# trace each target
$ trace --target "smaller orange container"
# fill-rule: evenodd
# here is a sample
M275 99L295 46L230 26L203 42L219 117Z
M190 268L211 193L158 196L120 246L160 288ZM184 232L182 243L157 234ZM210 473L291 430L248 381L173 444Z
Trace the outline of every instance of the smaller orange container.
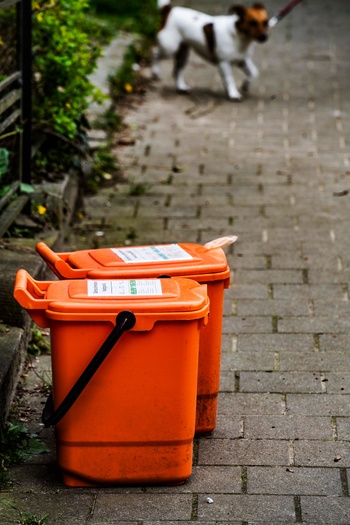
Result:
M163 275L187 277L207 286L211 306L209 322L203 329L200 338L196 425L196 435L206 434L212 431L216 425L218 396L220 381L220 370L224 289L230 285L230 272L224 251L221 247L232 243L237 238L230 236L213 241L205 246L189 243L121 248L105 248L55 254L45 243L38 243L36 247L37 251L59 279L90 278L96 279L137 278L152 278Z
M192 454L195 425L199 338L201 326L206 323L209 307L206 287L188 279L110 280L73 280L46 282L34 281L25 270L19 270L16 277L14 296L40 327L50 327L51 336L54 410L59 411L116 327L116 318L126 313L133 316L134 320L89 379L84 388L56 425L57 459L63 475L63 482L70 486L90 486L127 483L178 483L188 478L192 470Z

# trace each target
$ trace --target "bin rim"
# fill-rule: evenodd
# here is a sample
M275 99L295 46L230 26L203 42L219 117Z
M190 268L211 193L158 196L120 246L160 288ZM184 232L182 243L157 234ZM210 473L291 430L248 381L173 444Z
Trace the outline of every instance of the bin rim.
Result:
M68 252L55 253L42 242L36 245L37 251L56 275L61 279L90 278L102 279L131 278L140 278L157 277L165 273L171 276L193 278L202 281L226 280L229 276L230 271L223 248L219 247L208 249L201 245L193 243L181 243L153 244L128 247L113 247L83 250ZM125 262L114 250L124 251L131 250L135 251L147 248L160 248L178 246L188 254L191 258L184 260L168 260L156 261L151 263L142 261L129 263Z
M16 278L14 294L16 299L29 313L39 326L47 326L50 320L71 321L76 320L85 321L112 321L121 310L131 310L136 316L137 320L135 330L140 329L140 326L151 326L158 320L184 320L197 319L207 316L209 311L209 299L207 293L207 286L190 279L180 277L142 280L134 279L122 279L92 280L88 279L53 281L36 281L24 270L18 270ZM155 295L121 296L89 296L89 287L93 289L95 283L101 289L105 283L116 285L128 285L131 283L137 285L160 289L161 293Z

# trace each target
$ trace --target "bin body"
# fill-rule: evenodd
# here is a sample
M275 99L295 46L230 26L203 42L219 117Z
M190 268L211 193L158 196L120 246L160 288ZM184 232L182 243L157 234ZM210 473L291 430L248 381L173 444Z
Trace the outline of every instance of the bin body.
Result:
M40 318L38 304L31 300L26 309L40 326L49 326L51 331L53 388L54 406L58 407L113 328L115 314L124 309L134 311L136 318L135 328L124 333L75 402L55 428L56 438L57 458L65 484L71 486L86 486L145 483L178 483L188 479L192 470L192 453L195 428L199 339L200 330L208 315L208 300L205 287L187 279L160 279L165 297L129 297L117 300L112 297L90 300L86 295L87 281L53 281L45 292L45 307ZM14 296L25 307L21 293Z
M192 446L194 434L196 389L198 358L198 320L157 322L150 332L130 331L124 335L96 373L83 393L56 428L57 458L65 484L72 485L103 483L146 483L179 482L189 478L192 468ZM71 386L110 331L111 324L87 322L63 323L53 321L50 325L52 336L52 364L55 405L60 403ZM77 352L77 339L83 351Z
M204 246L190 243L122 248L105 248L93 250L84 250L68 253L55 254L43 243L38 243L37 251L60 279L87 278L101 279L110 278L137 278L158 277L159 275L180 276L193 279L199 283L207 285L208 295L211 304L209 322L203 329L200 336L199 364L196 418L196 435L210 433L216 427L218 394L220 383L220 370L224 289L230 285L230 272L224 251L220 248L207 250Z

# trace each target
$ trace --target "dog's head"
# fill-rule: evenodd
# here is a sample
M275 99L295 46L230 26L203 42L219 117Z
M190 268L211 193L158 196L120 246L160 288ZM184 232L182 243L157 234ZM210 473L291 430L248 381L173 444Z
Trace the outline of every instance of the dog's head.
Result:
M268 39L268 14L262 3L255 3L249 8L242 5L234 5L229 8L229 14L235 14L239 17L236 23L236 27L239 33L252 40L262 43Z

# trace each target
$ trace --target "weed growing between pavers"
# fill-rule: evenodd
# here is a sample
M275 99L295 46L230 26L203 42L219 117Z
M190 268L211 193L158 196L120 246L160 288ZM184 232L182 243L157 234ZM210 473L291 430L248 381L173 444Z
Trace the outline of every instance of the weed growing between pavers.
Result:
M42 453L47 451L45 445L38 439L36 434L32 434L23 422L15 420L13 421L0 421L0 488L4 488L9 483L8 472L8 468L12 465L23 463L28 460L34 455Z
M132 196L140 196L146 194L148 190L149 192L150 187L148 184L144 183L137 183L131 182L130 184L129 191L129 195Z
M17 515L16 518L16 523L19 525L42 525L47 521L49 516L47 515L41 517L37 514L35 514L28 512L24 512L19 509L15 506L8 502L4 501L3 504L12 509L16 511Z

